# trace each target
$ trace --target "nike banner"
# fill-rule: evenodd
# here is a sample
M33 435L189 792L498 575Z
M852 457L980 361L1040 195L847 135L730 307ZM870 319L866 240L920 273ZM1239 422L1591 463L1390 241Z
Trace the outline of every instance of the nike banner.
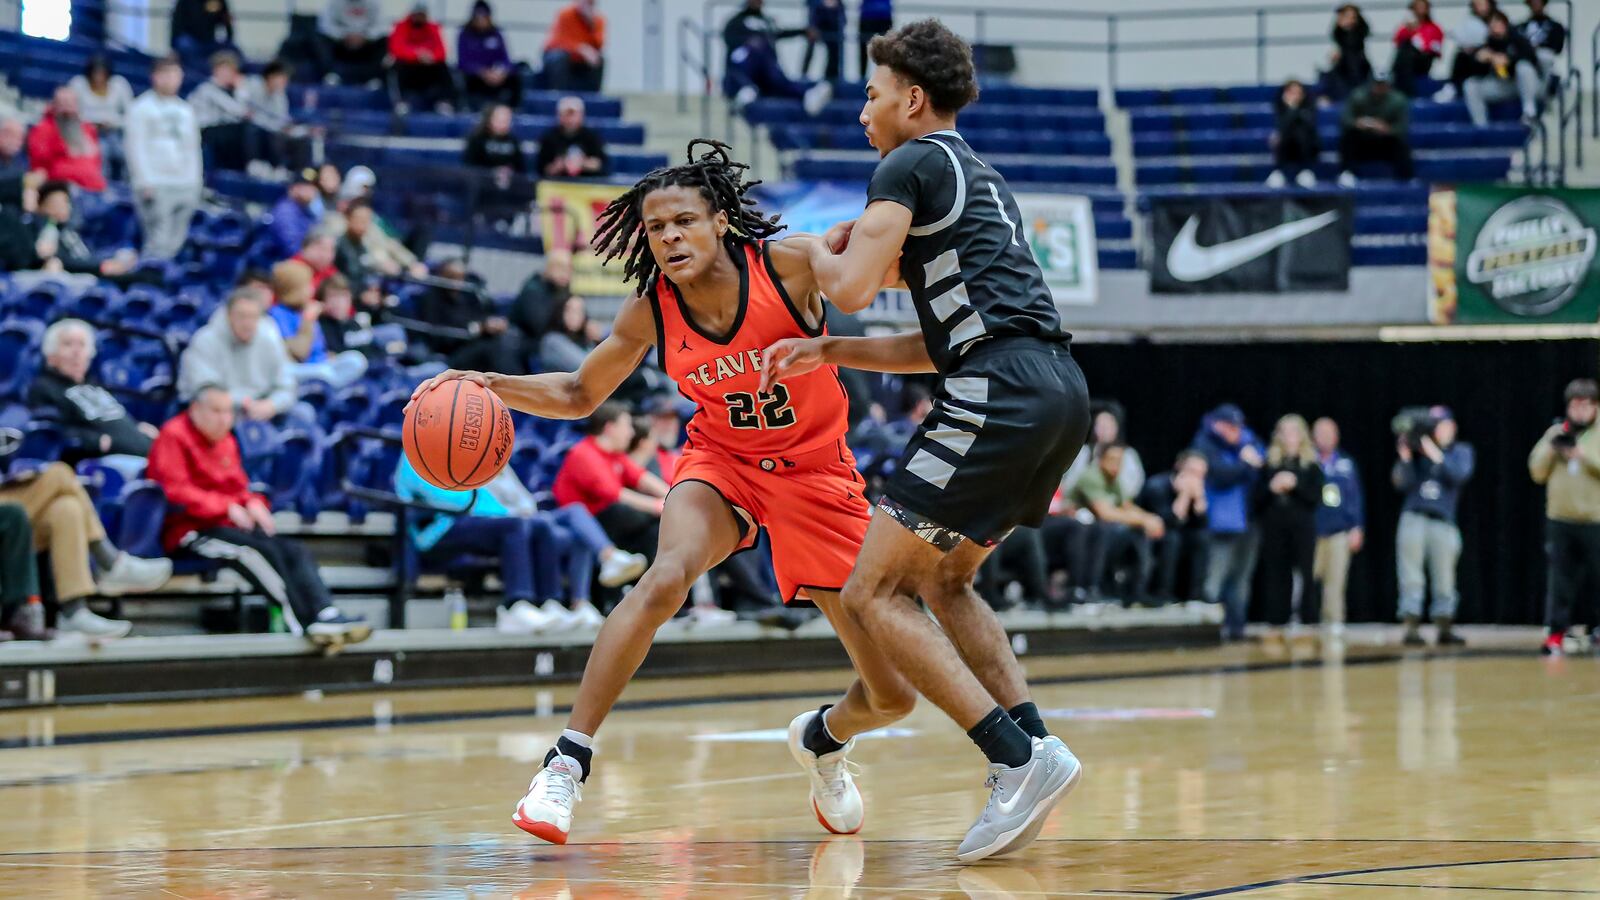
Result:
M1153 199L1150 217L1153 250L1150 267L1152 293L1275 293L1348 290L1354 205L1348 196L1298 193L1267 196L1237 197L1178 197Z

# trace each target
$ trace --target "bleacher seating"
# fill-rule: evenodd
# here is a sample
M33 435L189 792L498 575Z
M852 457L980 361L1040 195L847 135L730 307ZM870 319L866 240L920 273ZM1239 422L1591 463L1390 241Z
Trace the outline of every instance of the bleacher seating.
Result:
M1274 85L1117 90L1115 100L1129 114L1140 208L1147 209L1151 198L1172 194L1252 194L1269 191L1261 185L1273 168L1268 141L1274 129L1273 100L1280 89ZM1514 104L1494 109L1495 119L1484 129L1471 124L1464 104L1418 100L1412 102L1410 136L1419 180L1403 185L1388 179L1386 173L1356 170L1362 179L1352 191L1357 209L1352 257L1356 265L1418 265L1426 260L1427 186L1433 183L1500 180L1508 173L1512 155L1528 138ZM1323 148L1322 160L1315 170L1324 190L1333 189L1338 173L1339 107L1318 109L1318 128ZM1420 94L1430 97L1433 85L1424 81Z

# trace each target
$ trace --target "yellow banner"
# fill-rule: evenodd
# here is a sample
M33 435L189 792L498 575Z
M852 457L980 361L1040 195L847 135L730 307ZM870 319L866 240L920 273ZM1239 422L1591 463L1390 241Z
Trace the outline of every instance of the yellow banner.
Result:
M573 262L572 292L583 296L600 297L626 296L633 292L623 280L621 257L605 268L589 246L597 216L613 200L627 190L626 186L614 184L549 180L538 181L536 198L540 211L545 254L569 252Z

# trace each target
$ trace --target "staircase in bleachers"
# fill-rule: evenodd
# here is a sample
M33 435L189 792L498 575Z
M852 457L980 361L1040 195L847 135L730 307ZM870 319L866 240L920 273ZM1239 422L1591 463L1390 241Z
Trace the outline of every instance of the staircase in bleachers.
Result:
M1116 104L1129 113L1139 204L1147 209L1150 198L1170 194L1250 194L1271 192L1263 183L1274 167L1268 141L1274 129L1273 100L1279 89L1275 84L1237 87L1202 87L1171 89L1125 89L1116 91ZM1412 101L1410 134L1419 180L1405 184L1357 170L1361 179L1352 191L1357 205L1353 257L1355 265L1420 265L1426 261L1427 199L1429 184L1465 181L1498 181L1507 177L1512 157L1527 142L1527 128L1517 121L1515 104L1492 109L1495 120L1482 129L1470 123L1464 102L1438 103L1426 99ZM1323 148L1322 159L1315 171L1323 190L1337 190L1340 108L1332 105L1318 110L1318 128ZM1422 96L1431 96L1436 85L1424 82Z
M979 101L961 114L959 127L964 138L1004 175L1017 193L1070 193L1088 196L1093 203L1100 267L1108 269L1130 269L1136 266L1131 223L1127 216L1097 91L1090 89L1040 88L986 82ZM789 176L802 180L846 182L865 185L880 158L868 144L859 123L861 84L836 84L835 99L816 118L806 116L797 100L759 99L744 110L746 121L765 128L775 148L786 154Z

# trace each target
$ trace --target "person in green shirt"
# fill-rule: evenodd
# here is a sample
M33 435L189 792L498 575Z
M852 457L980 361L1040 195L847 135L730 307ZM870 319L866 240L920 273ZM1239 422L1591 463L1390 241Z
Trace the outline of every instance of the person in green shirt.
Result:
M1346 102L1341 116L1340 167L1339 183L1341 187L1353 187L1356 183L1355 168L1361 164L1377 162L1389 164L1396 180L1407 181L1413 179L1414 169L1408 133L1410 112L1408 97L1393 88L1386 73L1375 73L1370 83L1355 90Z
M1082 475L1072 494L1072 502L1080 508L1091 512L1095 519L1090 536L1089 569L1083 582L1093 594L1103 588L1108 565L1131 552L1137 559L1123 598L1125 602L1144 601L1153 565L1153 541L1159 540L1165 532L1165 525L1160 516L1141 509L1118 481L1126 448L1124 444L1112 443L1101 448L1094 465Z

